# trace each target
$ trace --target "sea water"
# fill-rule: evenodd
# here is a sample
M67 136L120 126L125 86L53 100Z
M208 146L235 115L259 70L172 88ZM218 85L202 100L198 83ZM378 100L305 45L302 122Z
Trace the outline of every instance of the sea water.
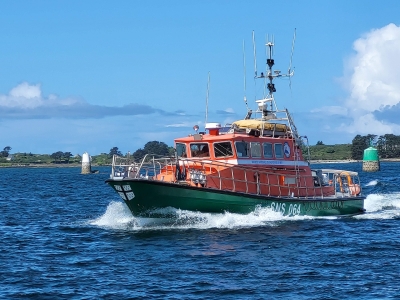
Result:
M359 172L367 198L365 202L366 214L353 217L285 217L268 209L259 209L247 215L231 214L208 214L176 210L174 219L149 219L133 217L118 195L104 182L109 176L110 168L99 168L99 174L82 175L79 168L0 168L0 299L267 299L386 299L400 297L400 163L381 162L381 171L373 173L361 172L361 163L312 165L319 168L347 169Z

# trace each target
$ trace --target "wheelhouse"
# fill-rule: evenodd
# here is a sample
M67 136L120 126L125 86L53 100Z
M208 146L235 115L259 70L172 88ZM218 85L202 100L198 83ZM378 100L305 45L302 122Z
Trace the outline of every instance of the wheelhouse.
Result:
M261 161L275 165L281 163L297 161L303 163L303 159L300 147L295 144L293 140L269 137L255 137L242 134L223 134L219 135L200 135L201 139L191 136L175 140L175 148L178 157L191 159L204 158L208 158L212 160L220 160L235 159L242 163L257 164L261 163Z

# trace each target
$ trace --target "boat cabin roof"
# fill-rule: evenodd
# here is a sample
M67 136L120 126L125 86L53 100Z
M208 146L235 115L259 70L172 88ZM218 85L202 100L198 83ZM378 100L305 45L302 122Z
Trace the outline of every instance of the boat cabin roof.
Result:
M281 141L280 142L284 141L288 142L289 141L293 142L293 138L283 137L284 136L279 137L263 136L255 136L251 134L243 133L227 133L223 134L216 135L204 134L195 134L180 138L175 139L175 143L190 143L194 141L199 142L205 142L226 141L228 140L233 141L237 141L241 140L258 142L277 141Z
M338 169L321 169L322 173L330 173L338 175L347 175L347 174L351 176L358 176L358 172L351 171Z

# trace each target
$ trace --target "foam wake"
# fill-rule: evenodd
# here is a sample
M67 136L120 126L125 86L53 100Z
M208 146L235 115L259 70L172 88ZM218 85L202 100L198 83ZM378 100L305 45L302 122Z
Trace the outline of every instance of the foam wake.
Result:
M149 230L172 229L198 229L221 228L236 228L266 226L278 226L283 222L290 221L305 220L319 218L330 218L335 219L336 217L285 216L268 208L258 208L254 211L245 215L226 212L220 214L216 214L188 211L172 208L167 208L154 210L153 213L165 215L165 218L148 218L134 217L126 205L122 202L112 201L108 206L104 214L95 219L88 222L91 225L113 229L130 230ZM354 217L361 219L383 219L400 218L400 193L395 193L391 194L371 194L367 196L364 205L367 213Z
M124 203L120 202L112 201L108 206L105 213L99 217L93 220L89 221L89 224L98 226L103 227L111 227L117 229L124 229L134 221L134 219L128 208Z
M364 203L364 207L366 210L366 214L357 216L357 218L370 219L387 219L396 218L400 217L400 193L393 193L389 194L372 194L368 195Z
M134 230L180 229L194 229L225 228L256 227L259 226L276 226L283 221L290 221L306 219L312 219L313 217L304 216L288 217L281 216L281 213L273 211L268 208L258 208L254 211L246 215L229 213L229 212L218 214L205 213L181 210L172 208L159 209L152 211L169 217L164 218L141 218L132 216L130 211L124 203L112 201L108 206L105 213L96 219L89 221L90 226L91 225L115 229Z
M373 180L371 181L364 186L376 186L378 184L378 180Z

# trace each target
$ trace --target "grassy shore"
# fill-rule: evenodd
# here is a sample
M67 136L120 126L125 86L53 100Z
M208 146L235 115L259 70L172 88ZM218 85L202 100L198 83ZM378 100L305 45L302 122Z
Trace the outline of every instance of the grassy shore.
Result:
M352 160L348 159L350 160L310 160L310 163L313 164L330 163L357 163L357 162L361 163L364 161L360 160ZM400 158L388 158L386 159L380 159L380 162L400 162Z
M361 162L363 161L351 160L310 160L311 165L312 164L327 163L352 163Z

